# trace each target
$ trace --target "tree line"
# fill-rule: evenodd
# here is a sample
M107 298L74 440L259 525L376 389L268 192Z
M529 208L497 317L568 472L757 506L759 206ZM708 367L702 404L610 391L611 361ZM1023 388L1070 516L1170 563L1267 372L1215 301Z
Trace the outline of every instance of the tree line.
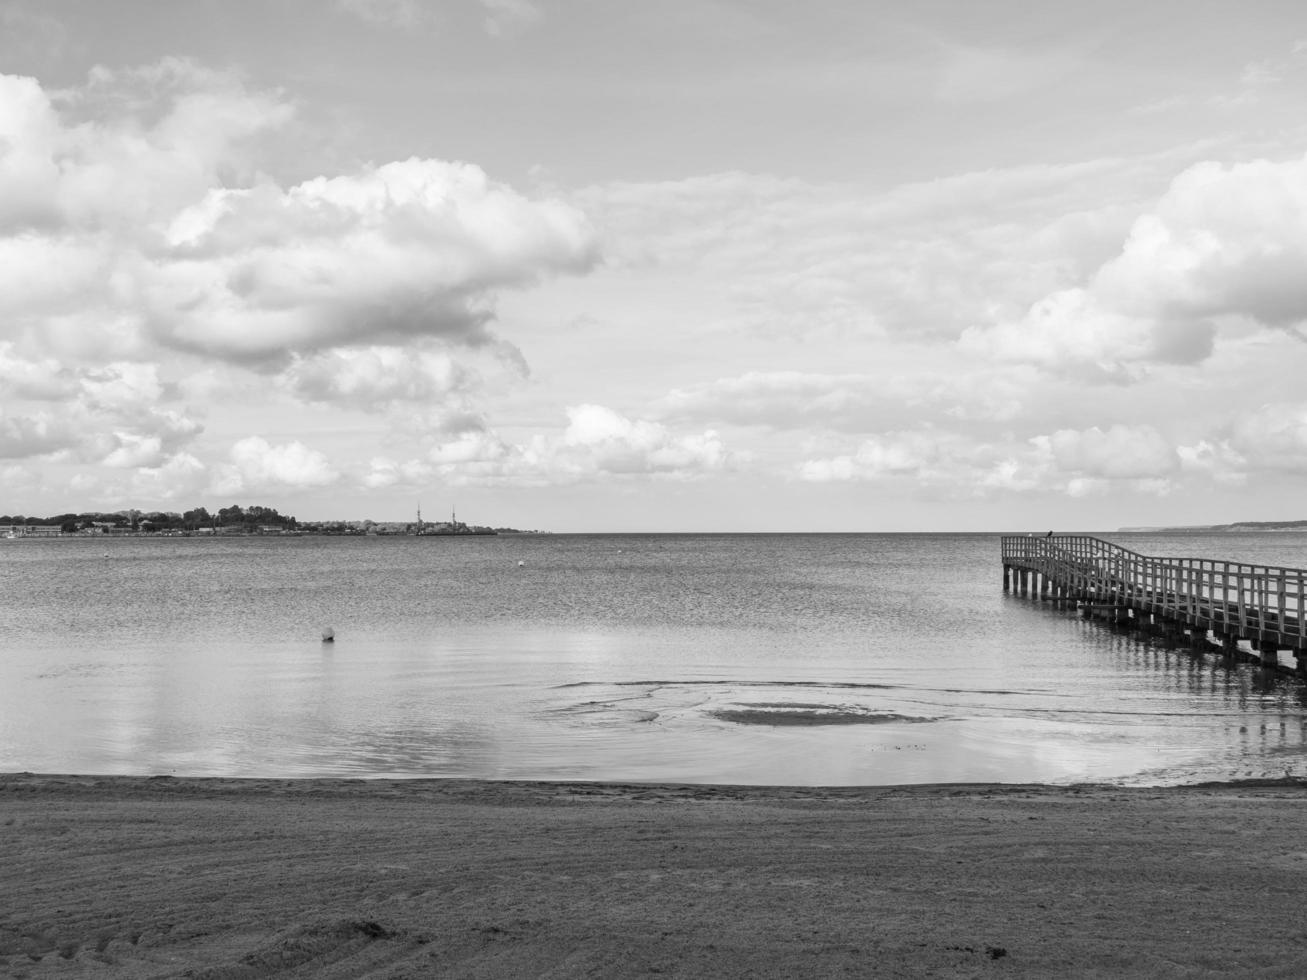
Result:
M134 509L109 513L103 512L66 513L48 517L33 517L21 515L0 515L0 525L35 526L58 526L65 533L107 528L137 531L196 531L204 528L241 527L251 530L261 527L278 527L285 530L297 529L297 519L289 515L281 515L276 509L257 505L246 506L232 505L211 513L202 506L182 513L157 511L145 512Z

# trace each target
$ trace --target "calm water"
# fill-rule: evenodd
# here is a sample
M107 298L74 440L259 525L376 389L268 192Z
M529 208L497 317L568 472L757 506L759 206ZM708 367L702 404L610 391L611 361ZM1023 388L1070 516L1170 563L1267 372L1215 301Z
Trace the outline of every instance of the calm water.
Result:
M1307 775L1307 696L1297 680L1264 682L1254 669L1135 641L1039 603L1002 594L998 535L610 535L461 538L72 539L0 541L0 771L246 775L447 776L801 784L880 784L975 780L1166 783L1245 775ZM1110 539L1145 554L1208 556L1307 567L1307 535L1117 536ZM336 644L319 642L325 627L335 628Z

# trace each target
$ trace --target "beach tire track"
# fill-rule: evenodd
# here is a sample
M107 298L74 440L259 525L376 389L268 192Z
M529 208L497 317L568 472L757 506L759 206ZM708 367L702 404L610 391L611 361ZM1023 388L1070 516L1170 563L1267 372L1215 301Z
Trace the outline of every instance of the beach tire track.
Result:
M301 976L326 977L366 977L409 956L427 940L405 936L369 919L343 919L293 927L241 957L237 962L218 965L188 974L197 980L257 980L261 978Z

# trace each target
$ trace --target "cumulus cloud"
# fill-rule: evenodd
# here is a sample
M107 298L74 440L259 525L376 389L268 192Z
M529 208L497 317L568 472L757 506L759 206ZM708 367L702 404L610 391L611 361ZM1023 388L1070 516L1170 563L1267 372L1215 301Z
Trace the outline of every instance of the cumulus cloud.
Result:
M1307 473L1307 403L1277 403L1263 405L1251 410L1238 413L1231 422L1227 433L1206 445L1204 455L1195 454L1194 463L1209 461L1216 466L1246 473L1273 471L1299 473Z
M213 383L196 380L246 368L274 376L268 391L343 410L383 411L403 405L422 417L421 434L456 434L485 426L472 403L489 370L519 379L527 371L520 351L492 332L498 295L559 274L584 272L598 261L596 237L582 211L558 200L528 198L469 164L414 158L283 185L261 170L262 153L294 119L295 105L279 92L253 91L240 75L169 57L138 68L94 69L83 85L53 92L31 78L0 75L0 397L0 452L7 458L40 458L63 452L69 460L132 471L158 497L163 479L231 488L322 486L340 475L324 457L299 443L238 442L227 459L206 465L193 455L203 424L182 398L213 398Z
M1115 425L1108 428L1064 429L1023 440L1008 437L998 440L977 439L960 432L927 428L878 434L863 441L853 453L804 461L797 472L800 479L811 482L903 481L922 489L958 496L981 496L997 492L1057 491L1076 496L1116 486L1156 493L1170 490L1170 479L1181 470L1181 455L1174 446L1152 427Z
M122 362L95 368L66 369L51 360L31 361L12 355L12 345L0 344L0 391L10 403L0 411L0 454L10 457L37 457L65 451L70 458L117 467L153 466L199 434L204 427L186 411L165 405L172 396L171 387L160 380L157 365ZM58 400L58 410L48 406Z
M95 69L84 88L61 91L58 103L35 79L0 74L0 138L4 139L0 167L0 234L73 232L135 236L187 206L230 175L251 172L251 139L287 123L293 108L275 96L248 91L236 74L210 70L184 59L170 58L137 69Z
M74 391L75 383L72 374L53 358L28 359L16 354L13 344L0 341L0 395L8 399L56 400L68 397Z
M156 365L141 363L114 363L99 369L88 370L79 380L79 385L91 405L99 408L134 411L152 406L162 398L164 391Z
M418 337L439 337L471 345L488 343L495 290L531 285L547 274L586 271L598 257L585 216L559 201L530 201L471 165L412 159L376 167L354 176L315 179L285 190L271 186L211 191L202 202L176 216L168 233L168 257L156 264L143 288L152 331L164 344L243 362L282 361L290 351L309 352L333 346Z
M156 364L122 362L80 371L77 381L79 393L68 409L69 417L79 420L92 454L101 456L103 464L111 466L153 466L203 431L202 424L186 412L166 407L162 404L174 396L172 387L160 379Z
M1093 371L1118 380L1137 379L1139 367L1157 363L1196 364L1210 356L1220 324L1229 320L1289 331L1307 320L1307 227L1307 158L1278 162L1262 160L1230 165L1208 162L1192 166L1176 177L1154 208L1136 219L1118 254L1102 265L1083 285L1056 291L1037 301L1021 319L968 329L961 340L964 347L1005 359L1020 360L1072 371Z
M710 430L698 435L676 436L661 424L642 420L631 420L604 406L589 404L568 408L569 423L562 437L562 455L589 468L609 473L645 473L685 475L721 469L726 465L727 455L716 433Z
M588 270L597 259L594 236L582 212L557 200L530 200L469 164L415 158L281 187L252 167L252 141L290 120L293 107L276 95L248 91L238 77L172 59L141 69L98 73L58 103L33 79L0 75L0 330L68 356L103 356L101 333L112 333L117 355L142 359L159 346L256 366L284 366L295 353L432 336L471 346L489 343L497 291L531 285L547 275Z
M468 432L435 448L428 457L443 476L464 481L518 479L529 483L562 484L613 478L651 477L678 480L693 479L729 467L732 458L715 431L682 435L659 423L643 419L631 419L605 406L586 404L567 408L568 423L559 435L533 438L524 445L512 445L491 432Z
M1065 429L1031 440L1035 446L1047 451L1060 471L1083 477L1111 479L1136 479L1162 477L1172 474L1179 468L1180 459L1174 446L1153 427L1146 425L1113 425L1104 430L1097 427L1080 430Z
M79 434L63 420L47 412L28 414L18 414L7 411L0 405L0 458L11 459L44 456L72 448L79 443Z
M104 457L103 462L104 466L127 468L159 466L164 460L162 441L158 436L143 436L128 432L117 432L113 434L118 445Z
M1223 315L1243 316L1268 326L1281 327L1307 320L1307 282L1301 273L1307 258L1307 158L1284 162L1254 161L1225 167L1217 163L1201 163L1177 176L1153 213L1138 218L1120 255L1099 270L1093 288L1129 312L1161 319L1180 318L1189 321Z
M335 482L341 476L325 455L296 441L275 445L258 436L250 436L232 445L229 455L230 462L218 468L213 485L213 492L219 494L259 491L280 491L325 486Z
M336 349L305 357L297 356L278 381L301 400L373 410L397 403L441 403L470 389L474 381L466 368L445 352L376 345L358 349Z
M493 485L509 483L526 486L567 485L586 482L640 478L691 480L730 468L738 457L727 450L716 432L678 433L663 424L645 419L633 419L602 405L588 404L568 407L566 426L551 433L537 435L517 443L483 425L473 425L435 443L423 458L400 463L388 457L375 457L359 480L369 488L420 484L436 477L448 485Z
M124 496L134 501L181 501L190 505L205 488L209 479L208 469L203 462L190 453L181 452L164 459L156 466L148 466L136 469L132 475L130 486Z
M1105 306L1088 290L1077 288L1057 292L1037 302L1022 319L988 328L969 328L960 339L961 349L1001 360L1030 363L1093 381L1130 382L1140 377L1140 364L1194 364L1203 361L1212 352L1216 328L1209 321L1189 322L1125 314Z
M375 457L370 460L367 470L360 477L361 484L367 489L378 490L401 485L415 487L423 485L430 480L434 471L432 466L420 460L397 461L387 457Z
M853 453L821 459L807 460L799 465L799 479L811 482L871 481L897 477L909 477L916 480L936 483L949 481L958 470L976 467L976 458L982 447L969 446L959 434L927 429L886 433L873 436L863 441Z

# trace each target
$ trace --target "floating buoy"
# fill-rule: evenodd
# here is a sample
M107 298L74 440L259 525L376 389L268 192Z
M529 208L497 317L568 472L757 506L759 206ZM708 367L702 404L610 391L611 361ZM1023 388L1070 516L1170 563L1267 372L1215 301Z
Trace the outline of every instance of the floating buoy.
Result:
M518 564L518 567L524 567L526 563L524 562L526 561L519 560L517 564Z
M334 643L335 638L334 635L334 630L331 628L326 628L322 634L322 643Z

